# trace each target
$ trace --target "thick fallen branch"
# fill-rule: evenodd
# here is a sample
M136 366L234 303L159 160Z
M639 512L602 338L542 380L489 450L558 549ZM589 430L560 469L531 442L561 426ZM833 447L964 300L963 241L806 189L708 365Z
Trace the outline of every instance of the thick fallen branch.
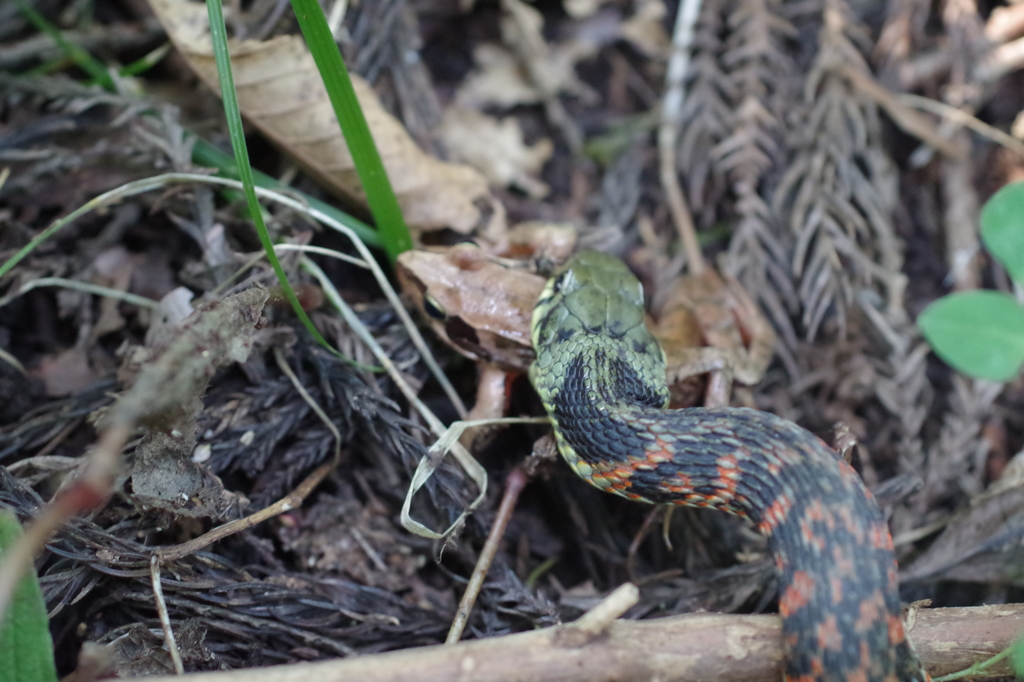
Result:
M780 620L774 616L745 616L710 614L695 614L644 621L615 621L600 632L572 624L496 638L324 662L171 677L147 678L147 682L341 682L356 680L363 682L567 682L635 681L692 682L700 680L727 682L781 680ZM998 653L1016 638L1024 624L1024 605L914 610L908 623L908 631L928 671L934 676L955 672ZM1012 675L1005 659L974 678Z

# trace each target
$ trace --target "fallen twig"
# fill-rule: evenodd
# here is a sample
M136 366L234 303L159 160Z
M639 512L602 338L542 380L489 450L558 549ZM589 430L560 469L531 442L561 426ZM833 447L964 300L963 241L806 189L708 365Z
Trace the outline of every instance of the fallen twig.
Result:
M309 679L325 682L356 680L363 682L509 682L527 680L534 682L626 682L656 679L666 682L693 682L697 681L740 682L782 678L781 624L777 616L752 616L693 614L645 621L613 621L601 635L581 643L569 634L576 628L571 624L496 638L324 662L171 677L150 677L147 682L296 682ZM1017 636L1024 621L1024 605L993 606L919 610L909 633L928 671L935 676L965 668L974 661L989 658L1006 648ZM994 677L1013 674L1005 660L977 675Z
M528 480L526 472L521 468L516 468L507 477L504 494L499 509L487 538L478 558L476 566L465 590L446 640L447 645L457 643L461 637L473 606L482 587L488 571L497 552L519 497Z

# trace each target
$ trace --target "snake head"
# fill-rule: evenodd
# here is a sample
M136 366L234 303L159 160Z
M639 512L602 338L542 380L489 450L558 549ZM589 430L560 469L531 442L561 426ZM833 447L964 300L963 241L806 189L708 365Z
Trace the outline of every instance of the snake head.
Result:
M548 343L576 331L620 337L644 322L643 293L641 285L621 260L608 254L595 251L583 251L562 266L548 282L535 307L532 322L533 341L535 348L541 343Z
M591 379L601 377L619 377L600 400L607 400L621 392L649 396L644 402L660 406L668 394L664 386L665 362L663 350L645 324L642 286L624 264L614 256L594 251L584 251L574 257L549 280L536 305L532 319L532 338L537 358L530 371L531 380L545 403L562 389L566 380L583 371ZM641 378L642 390L633 382L622 379L626 374Z

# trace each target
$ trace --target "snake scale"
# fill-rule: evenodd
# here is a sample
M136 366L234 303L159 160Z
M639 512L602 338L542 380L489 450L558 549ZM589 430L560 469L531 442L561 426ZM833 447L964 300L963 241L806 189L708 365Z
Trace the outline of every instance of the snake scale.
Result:
M664 353L645 325L642 287L621 261L607 254L586 250L574 258L550 279L533 312L532 335L537 357L529 375L551 419L560 452L576 473L597 487L637 501L715 508L746 519L766 536L780 577L779 611L782 616L786 679L791 681L904 682L929 680L905 635L900 610L897 570L889 528L874 500L850 465L814 435L789 421L766 412L733 407L668 410Z

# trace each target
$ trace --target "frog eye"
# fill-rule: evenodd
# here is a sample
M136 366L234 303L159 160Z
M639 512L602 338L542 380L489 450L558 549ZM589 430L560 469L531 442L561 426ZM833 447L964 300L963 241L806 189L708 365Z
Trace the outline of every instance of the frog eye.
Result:
M423 301L423 308L427 315L432 318L440 321L444 321L447 319L447 315L442 305L429 293L425 293Z

